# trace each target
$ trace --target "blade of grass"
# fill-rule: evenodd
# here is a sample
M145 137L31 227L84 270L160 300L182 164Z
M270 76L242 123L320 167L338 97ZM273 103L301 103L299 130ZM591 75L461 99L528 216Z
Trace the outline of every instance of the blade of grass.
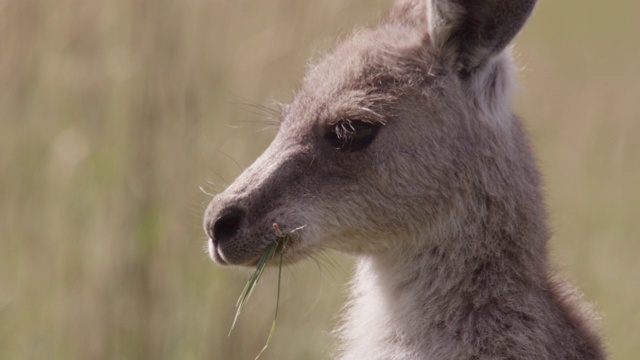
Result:
M275 254L278 244L277 240L276 242L268 247L262 255L257 265L256 270L252 274L246 284L241 294L236 303L237 310L230 330L228 335L230 336L231 333L235 327L238 318L244 306L248 300L252 293L256 285L264 271L268 262L272 259Z
M259 260L255 270L248 280L236 304L237 310L229 333L229 337L235 327L238 318L242 310L252 293L257 283L261 277L267 265L274 257L279 248L280 250L276 305L274 317L271 329L265 345L255 359L259 358L269 345L275 331L277 317L278 313L280 297L281 278L284 254L285 248L293 232L297 231L303 228L304 226L295 229L284 236L278 225L274 223L273 226L276 232L277 238L272 244L267 247Z
M277 294L276 301L276 305L273 322L265 345L255 359L257 360L267 348L269 345L273 335L275 333L276 323L278 313L280 297L281 282L281 278L283 261L283 256L286 244L289 239L289 234L285 237L281 237L282 241L282 248L280 254L278 275ZM281 232L275 223L274 227L280 236Z

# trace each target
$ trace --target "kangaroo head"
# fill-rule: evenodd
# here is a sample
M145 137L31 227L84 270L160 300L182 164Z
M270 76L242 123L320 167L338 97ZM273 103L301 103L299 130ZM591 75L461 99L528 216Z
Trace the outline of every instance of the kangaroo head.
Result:
M377 27L356 32L311 67L294 99L282 112L278 134L266 151L223 192L214 198L206 211L205 224L211 257L219 264L254 265L265 248L275 240L274 222L285 232L305 226L294 234L285 251L285 260L292 263L324 247L355 254L414 249L435 233L445 231L453 219L463 217L489 196L520 196L513 192L514 183L536 182L535 176L519 169L524 140L510 105L511 63L505 48L520 29L532 10L535 0L441 0L423 1L399 0Z

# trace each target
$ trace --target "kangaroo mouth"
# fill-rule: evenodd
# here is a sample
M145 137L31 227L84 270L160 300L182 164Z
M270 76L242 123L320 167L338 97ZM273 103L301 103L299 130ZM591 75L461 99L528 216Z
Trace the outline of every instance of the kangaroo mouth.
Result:
M270 244L266 246L261 246L259 250L255 250L248 247L240 249L236 248L226 249L222 246L215 244L213 240L209 239L208 244L208 250L209 256L217 265L224 266L230 265L235 266L253 267L257 265L263 255L272 245ZM281 249L276 252L279 254Z
M222 255L219 249L214 243L213 239L208 239L208 252L210 257L216 264L224 266L225 265L229 265L229 264Z
M217 242L211 238L208 239L208 249L209 257L217 264L223 266L230 265L237 266L254 267L260 263L266 255L269 259L267 264L273 264L272 259L286 254L290 262L295 253L293 247L301 240L297 233L302 227L293 230L288 232L281 232L279 227L274 226L278 232L269 231L261 236L246 238L238 238L229 243L221 243Z

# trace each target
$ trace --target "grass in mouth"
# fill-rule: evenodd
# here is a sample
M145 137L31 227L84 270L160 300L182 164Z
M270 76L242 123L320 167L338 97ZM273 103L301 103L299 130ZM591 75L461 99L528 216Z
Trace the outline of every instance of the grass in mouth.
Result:
M267 247L259 260L255 270L250 277L247 282L236 304L237 309L229 334L230 335L234 328L241 311L251 295L257 283L261 277L267 265L274 257L279 249L280 250L278 275L277 294L275 311L271 329L265 345L255 359L258 359L267 348L275 331L277 317L278 313L280 294L281 277L284 252L286 246L290 239L292 233L303 228L301 227L296 229L284 235L278 226L275 222L273 225L277 238L272 244Z

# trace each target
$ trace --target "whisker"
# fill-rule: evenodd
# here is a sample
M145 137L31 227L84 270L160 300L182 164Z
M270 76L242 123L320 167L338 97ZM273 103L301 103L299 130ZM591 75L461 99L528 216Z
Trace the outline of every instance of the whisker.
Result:
M198 187L200 191L206 195L211 196L213 197L215 194L210 193L205 190L202 186L200 186Z

